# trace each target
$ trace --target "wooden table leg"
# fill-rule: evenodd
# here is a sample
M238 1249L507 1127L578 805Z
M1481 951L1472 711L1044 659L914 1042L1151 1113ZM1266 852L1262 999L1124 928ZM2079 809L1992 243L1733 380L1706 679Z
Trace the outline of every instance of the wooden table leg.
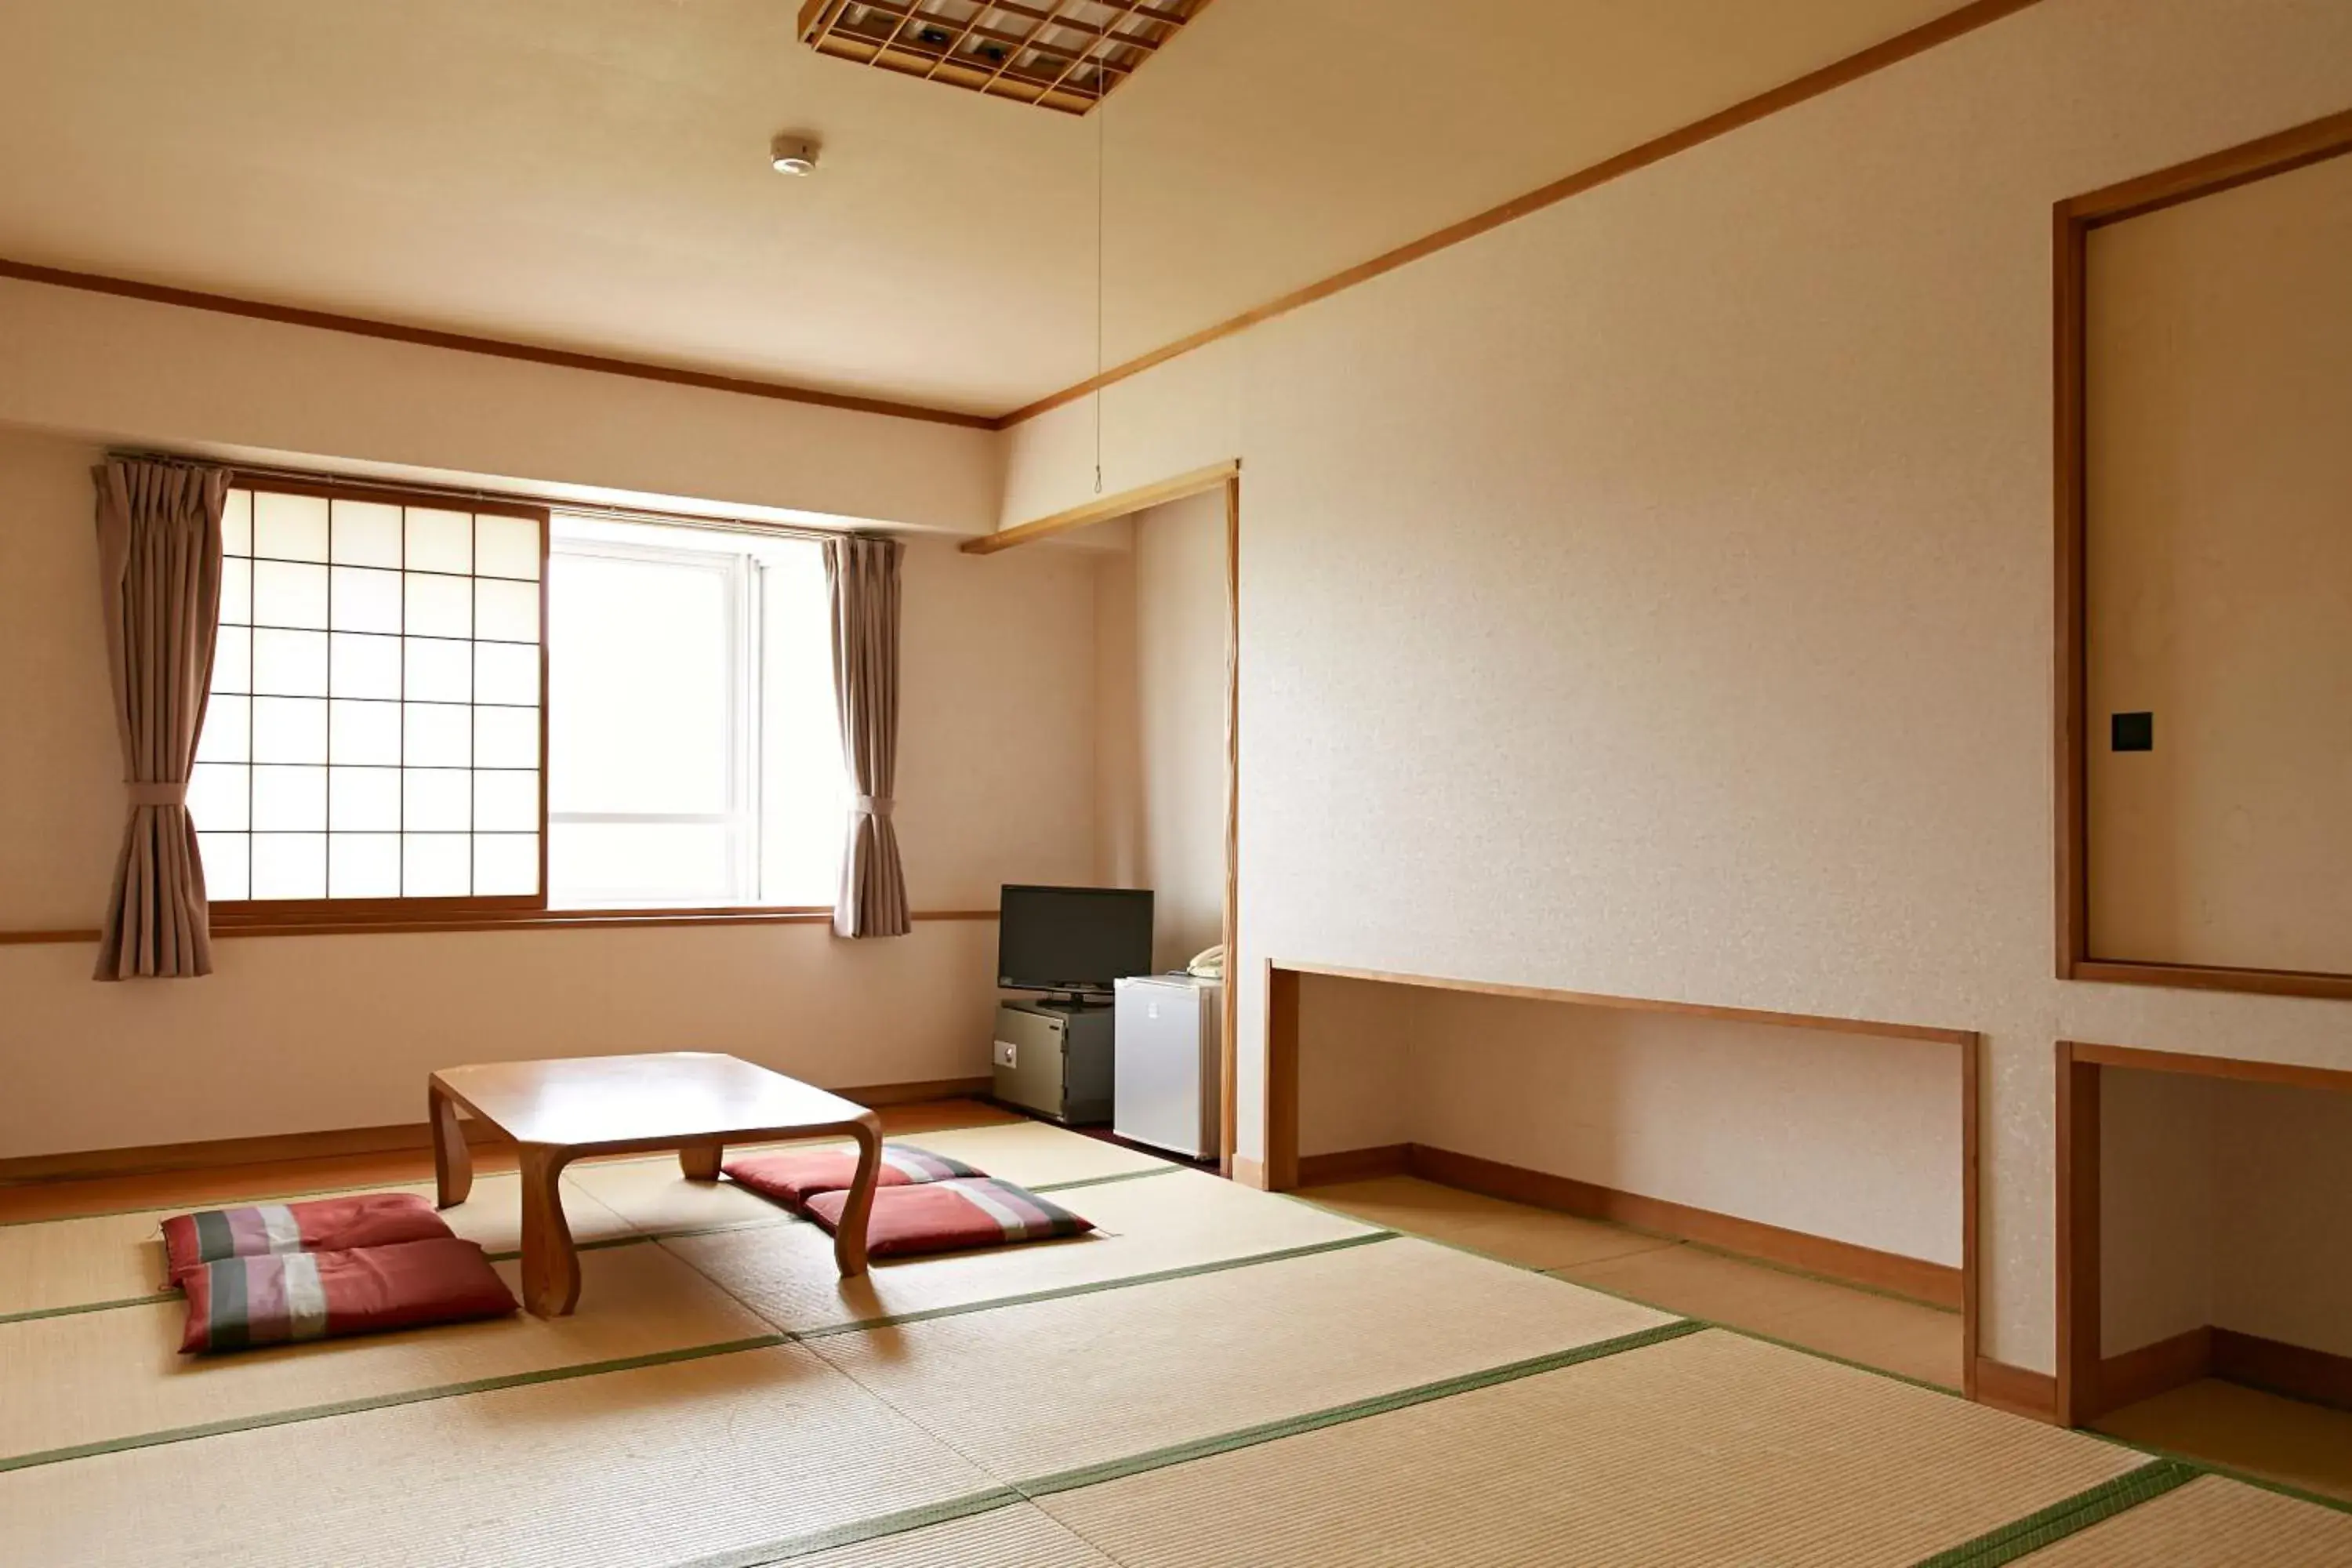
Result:
M470 1152L454 1100L443 1091L437 1081L428 1079L428 1123L431 1131L436 1173L437 1206L444 1209L464 1203L469 1195L473 1173Z
M683 1145L679 1151L680 1164L686 1179L703 1182L715 1182L719 1179L723 1159L724 1143L715 1142Z
M571 1315L580 1295L580 1269L575 1247L562 1205L559 1179L569 1154L562 1149L526 1146L520 1151L522 1209L520 1268L525 1306L532 1314L543 1318Z
M851 1129L859 1149L859 1158L849 1196L835 1229L835 1245L837 1270L842 1278L860 1277L867 1271L867 1229L881 1163L882 1134L878 1117L869 1110Z

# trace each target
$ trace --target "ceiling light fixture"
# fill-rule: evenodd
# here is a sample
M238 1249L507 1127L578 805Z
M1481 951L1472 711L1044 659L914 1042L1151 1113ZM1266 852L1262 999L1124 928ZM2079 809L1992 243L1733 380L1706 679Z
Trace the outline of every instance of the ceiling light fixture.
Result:
M771 163L775 172L798 176L805 176L814 173L819 147L814 140L803 135L789 132L777 135L771 143Z

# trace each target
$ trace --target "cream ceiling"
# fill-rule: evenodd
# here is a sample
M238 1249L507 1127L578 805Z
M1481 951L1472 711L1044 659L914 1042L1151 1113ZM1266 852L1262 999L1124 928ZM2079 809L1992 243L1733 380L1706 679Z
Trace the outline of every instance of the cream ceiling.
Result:
M1220 0L1096 115L1077 120L821 58L793 41L797 0L9 0L0 7L0 258L994 415L1084 379L1096 369L1097 158L1103 159L1106 362L1118 363L1956 8L1946 0ZM823 138L819 174L795 181L767 170L767 141L787 128Z

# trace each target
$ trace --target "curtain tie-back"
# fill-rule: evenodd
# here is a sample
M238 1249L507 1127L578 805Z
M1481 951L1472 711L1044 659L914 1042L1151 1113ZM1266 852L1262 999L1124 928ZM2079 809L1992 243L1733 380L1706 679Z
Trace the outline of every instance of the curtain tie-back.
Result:
M871 795L861 795L855 796L854 810L866 815L878 817L892 816L895 805L894 798L889 796Z
M129 803L131 806L184 806L188 789L186 782L125 781Z

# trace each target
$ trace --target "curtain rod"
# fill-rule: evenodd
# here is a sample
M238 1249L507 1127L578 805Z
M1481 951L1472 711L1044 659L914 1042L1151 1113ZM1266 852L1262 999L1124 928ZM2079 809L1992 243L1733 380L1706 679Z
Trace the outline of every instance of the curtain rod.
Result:
M710 517L552 498L525 491L499 491L433 483L347 476L338 472L270 467L153 451L109 448L108 457L187 466L224 468L249 478L445 497L451 500L515 502L545 507L550 510L612 521L824 542L834 538L870 536L853 529L832 530L739 518Z

